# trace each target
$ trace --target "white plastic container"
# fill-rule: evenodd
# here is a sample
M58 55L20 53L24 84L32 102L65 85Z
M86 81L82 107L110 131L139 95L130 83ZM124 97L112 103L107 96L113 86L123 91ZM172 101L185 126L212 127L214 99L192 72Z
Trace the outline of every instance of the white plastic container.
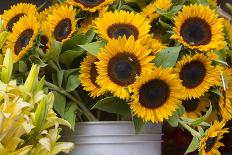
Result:
M66 141L70 141L75 143L75 149L69 155L161 155L161 138L162 134L161 125L157 124L150 124L146 125L146 126L141 134L135 135L133 124L132 122L86 122L82 123L78 123L76 127L75 133L69 130L64 130L62 137L62 139Z

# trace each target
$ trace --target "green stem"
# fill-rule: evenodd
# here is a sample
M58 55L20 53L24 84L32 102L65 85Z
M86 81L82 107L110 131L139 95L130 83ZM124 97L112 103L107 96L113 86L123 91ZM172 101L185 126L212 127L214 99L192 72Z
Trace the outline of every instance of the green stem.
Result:
M64 95L70 99L78 105L83 111L85 115L88 119L90 121L97 121L97 120L93 114L89 111L89 109L78 100L69 93L67 92L63 89L53 84L46 81L45 80L45 85L51 89L60 93Z
M182 126L183 127L193 135L191 136L193 136L196 137L194 136L200 137L200 133L199 133L188 125L183 122L184 121L179 120L179 122Z

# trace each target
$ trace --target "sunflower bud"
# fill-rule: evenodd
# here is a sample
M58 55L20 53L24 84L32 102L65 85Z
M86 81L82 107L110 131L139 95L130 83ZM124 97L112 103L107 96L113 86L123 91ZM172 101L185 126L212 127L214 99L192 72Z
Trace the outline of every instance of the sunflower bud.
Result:
M5 57L3 61L3 65L1 73L1 79L4 83L8 83L10 81L13 69L13 58L11 50L8 48L6 51Z
M28 93L33 92L33 91L35 87L37 82L38 82L39 66L35 65L33 65L31 69L27 78L23 87L23 91L27 94ZM25 98L27 96L24 96L24 100Z
M0 49L2 48L6 41L8 36L8 32L6 31L1 32L1 30L0 30ZM1 24L1 21L0 21ZM1 25L0 26L1 27ZM0 28L0 29L2 29Z

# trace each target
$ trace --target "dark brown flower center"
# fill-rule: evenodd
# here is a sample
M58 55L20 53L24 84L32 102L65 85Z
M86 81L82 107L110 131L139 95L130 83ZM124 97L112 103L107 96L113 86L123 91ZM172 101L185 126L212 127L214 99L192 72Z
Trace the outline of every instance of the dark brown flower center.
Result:
M14 50L15 48L15 54L18 55L22 49L28 45L33 35L34 31L33 29L27 29L23 31L19 36L15 44Z
M72 24L70 19L68 18L61 20L57 25L55 28L54 32L54 36L57 41L61 41L67 38L68 36L71 32L72 28Z
M114 24L109 27L107 31L109 37L111 38L118 39L118 37L123 37L125 35L128 39L130 36L134 36L135 40L137 40L139 35L139 31L138 30L134 25L128 24L124 24L118 23L120 24Z
M199 98L195 99L187 100L184 100L182 103L185 108L186 112L192 112L196 110L199 104L199 100L200 102Z
M13 18L11 18L7 24L7 26L6 26L9 31L12 32L13 25L17 22L18 22L21 17L25 15L25 14L22 13L20 14L15 15Z
M104 2L106 1L104 0L75 0L75 2L80 3L86 7L89 8L93 8L99 5Z
M97 87L98 87L100 86L96 83L96 79L98 76L99 75L96 68L96 65L93 63L90 70L90 79L93 84Z
M127 86L134 83L136 75L140 75L141 73L141 68L140 63L136 56L130 53L120 53L110 59L108 66L108 73L111 80L118 85L123 86Z
M139 91L139 100L142 105L143 106L147 108L148 108L152 109L157 108L161 106L166 102L170 95L170 89L167 83L161 80L157 79L156 79L148 82L141 87Z
M48 48L47 44L49 40L49 39L46 35L42 35L40 38L40 44L41 44L40 48L43 49L44 53Z
M182 81L183 86L187 87L188 88L194 88L200 85L203 81L206 75L206 70L204 64L202 62L195 60L191 62L184 65L180 73L180 79L184 81Z
M212 36L211 29L210 25L204 20L200 18L194 17L195 18L190 18L185 21L181 27L180 33L184 40L186 42L191 45L197 46L204 45L208 44L211 40Z
M212 137L211 139L211 137L207 139L206 144L206 148L205 149L206 153L210 152L212 148L213 148L217 141L217 137Z

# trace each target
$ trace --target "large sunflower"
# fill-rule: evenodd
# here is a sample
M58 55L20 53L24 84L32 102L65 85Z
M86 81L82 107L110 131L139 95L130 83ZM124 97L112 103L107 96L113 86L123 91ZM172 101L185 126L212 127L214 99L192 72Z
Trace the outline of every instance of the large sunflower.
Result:
M112 39L116 39L121 36L122 37L125 35L128 39L130 36L134 36L135 40L145 37L148 35L150 27L151 27L148 20L145 17L138 13L123 11L117 11L113 12L108 12L104 13L101 17L97 18L95 22L95 27L97 31L98 34L104 39L108 40Z
M197 49L201 51L208 51L212 49L216 49L217 50L221 49L225 47L226 43L224 40L223 25L223 19L219 18L215 11L216 10L211 10L208 6L195 4L195 5L190 4L192 5L182 7L184 8L180 11L175 19L175 24L174 33L171 38L176 39L180 42L185 46L192 49Z
M104 87L102 88L96 83L96 79L99 74L98 75L97 69L95 63L99 60L95 57L90 55L88 55L83 61L81 64L80 69L80 80L82 85L86 91L90 92L90 96L94 98L94 97L98 97L103 94L105 93Z
M82 10L91 11L89 12L94 12L98 10L101 10L105 6L113 3L114 0L67 0L67 3L75 6L81 7Z
M8 30L8 31L12 31L12 29L14 25L18 20L19 22L19 19L25 15L29 15L27 14L38 16L37 10L36 6L28 3L18 3L17 5L13 5L9 10L5 10L3 16L2 14L2 19L4 22L4 28Z
M209 98L205 96L201 96L203 97L192 99L186 99L182 101L182 104L185 108L185 114L184 112L183 117L194 119L196 119L202 116L202 113L206 112L210 102Z
M162 43L161 41L154 38L152 37L154 36L148 36L150 37L142 38L140 41L140 43L144 46L150 49L152 49L152 53L155 54L166 48L167 48L167 46L163 44Z
M220 122L216 121L215 121L213 125L207 130L206 135L202 137L200 144L200 147L199 151L201 154L202 155L221 155L219 151L218 152L219 147L224 146L224 144L219 141L223 138L223 134L228 133L228 128L223 128L225 125L225 121Z
M104 87L114 94L114 95L123 99L129 99L130 95L128 90L133 83L135 82L135 78L143 73L151 71L153 69L153 65L150 63L154 58L154 56L150 56L151 51L142 46L139 41L134 41L134 37L130 37L127 41L126 37L120 38L118 40L112 39L114 40L109 41L108 45L104 48L101 51L98 55L99 62L96 62L99 75L97 78L97 82L100 86Z
M47 20L47 17L50 15L48 14L52 14L54 9L56 9L60 7L60 6L64 6L68 4L62 3L57 3L53 5L52 5L47 8L46 8L42 11L39 13L40 20Z
M217 66L213 66L212 63L213 56L210 55L206 56L202 54L197 54L193 56L188 55L186 56L176 64L176 72L179 76L180 80L182 80L182 84L185 90L186 98L198 98L204 94L210 87L216 85L220 85L221 83L220 72L221 74L221 67Z
M46 52L46 50L50 48L51 44L52 36L52 32L49 24L45 21L41 23L40 28L41 35L40 38L40 44L41 44L40 48L43 49L44 52Z
M150 121L154 123L157 122L163 122L164 119L166 119L173 114L176 110L181 104L181 100L179 99L183 99L184 95L182 94L184 94L183 90L181 86L181 81L177 78L175 74L172 74L172 70L170 69L166 69L156 68L153 72L142 74L142 75L136 82L133 86L132 89L133 94L131 98L132 98L132 102L130 104L133 113L144 120L145 121Z
M20 60L29 50L32 47L38 33L39 27L39 22L38 22L36 17L32 15L22 17L17 23L16 22L12 30L12 33L10 33L8 39L6 43L5 50L6 48L10 48L13 50L13 54L14 62L16 62Z
M61 4L61 6L54 9L52 13L53 14L48 15L48 22L50 26L53 33L54 37L57 41L63 42L70 38L72 35L76 30L76 22L75 18L76 14L76 10L72 8L74 7L72 6L62 6Z

